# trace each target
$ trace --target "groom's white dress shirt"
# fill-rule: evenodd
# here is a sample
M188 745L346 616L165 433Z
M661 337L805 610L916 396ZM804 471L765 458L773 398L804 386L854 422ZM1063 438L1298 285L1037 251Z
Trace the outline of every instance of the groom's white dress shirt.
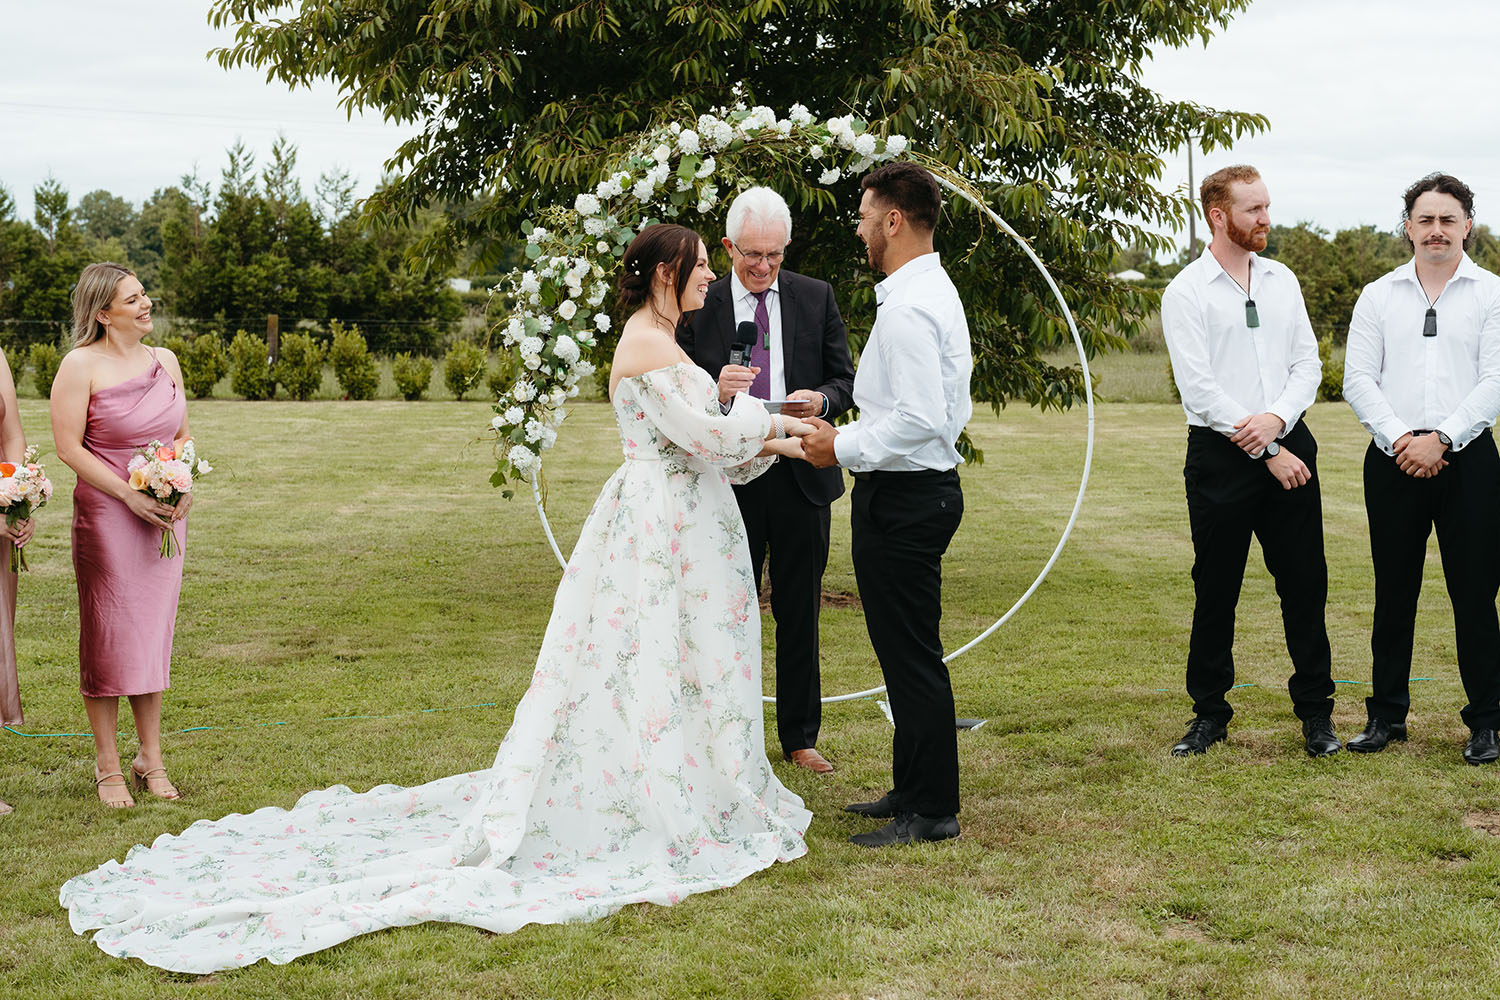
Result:
M853 386L853 400L860 418L840 428L833 445L839 465L857 471L942 471L954 468L963 459L954 445L973 412L969 392L972 356L966 316L958 293L935 252L911 259L876 285L877 315L871 334L860 357Z

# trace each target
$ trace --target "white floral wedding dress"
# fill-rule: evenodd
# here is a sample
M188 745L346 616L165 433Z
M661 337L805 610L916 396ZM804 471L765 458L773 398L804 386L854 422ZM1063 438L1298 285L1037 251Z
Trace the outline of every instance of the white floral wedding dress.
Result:
M748 481L771 461L754 460L770 423L764 409L744 396L723 416L712 379L694 365L680 364L620 381L614 404L626 460L607 483L589 515L559 588L534 674L491 768L408 788L386 785L358 795L342 785L306 794L290 811L274 808L198 823L65 883L59 895L77 933L96 928L95 943L108 953L180 972L203 973L269 960L279 964L375 929L448 920L506 933L528 924L598 919L632 902L671 904L690 894L730 886L774 863L800 857L810 815L773 774L765 754L761 701L759 621L743 528L727 477Z

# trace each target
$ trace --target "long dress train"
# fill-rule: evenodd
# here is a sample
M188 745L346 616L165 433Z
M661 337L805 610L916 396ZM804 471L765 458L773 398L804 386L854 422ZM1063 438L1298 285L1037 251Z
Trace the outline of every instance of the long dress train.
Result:
M764 409L745 396L724 416L712 380L694 365L681 364L620 381L613 404L626 457L595 503L559 587L532 681L491 768L410 788L385 785L359 795L342 786L306 794L290 811L274 808L198 823L67 882L59 894L76 932L98 929L93 941L105 952L177 971L202 973L269 960L279 964L369 931L439 919L506 933L527 924L597 919L633 902L675 903L686 895L729 886L772 864L802 856L810 813L774 776L765 754L761 701L759 621L744 532L728 482L763 472L769 460L753 460L770 423Z

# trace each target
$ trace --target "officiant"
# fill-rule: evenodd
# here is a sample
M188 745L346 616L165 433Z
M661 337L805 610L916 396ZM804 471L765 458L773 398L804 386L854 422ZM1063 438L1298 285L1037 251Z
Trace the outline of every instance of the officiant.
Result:
M843 322L830 283L781 268L793 226L788 205L778 193L763 186L743 191L729 207L722 243L732 262L731 274L710 284L704 306L678 327L678 341L688 355L718 381L720 404L727 411L741 392L763 400L785 400L783 414L831 419L851 407L854 370ZM845 492L839 469L816 469L804 462L778 462L771 470L746 485L733 487L745 525L758 589L769 550L770 603L775 625L776 719L782 750L790 762L821 775L834 769L816 748L821 719L819 628L822 582L829 551L831 503ZM754 324L755 336L744 364L730 363L742 324Z

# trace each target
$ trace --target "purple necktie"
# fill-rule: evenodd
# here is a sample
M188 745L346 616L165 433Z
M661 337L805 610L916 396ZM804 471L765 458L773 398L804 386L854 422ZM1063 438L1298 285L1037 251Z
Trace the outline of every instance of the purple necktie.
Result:
M750 395L762 400L769 399L770 367L770 357L768 345L770 325L768 311L765 300L768 290L752 293L756 298L757 302L754 313L754 320L758 334L756 341L752 349L750 361L751 367L760 367L760 372L755 376L749 391Z

